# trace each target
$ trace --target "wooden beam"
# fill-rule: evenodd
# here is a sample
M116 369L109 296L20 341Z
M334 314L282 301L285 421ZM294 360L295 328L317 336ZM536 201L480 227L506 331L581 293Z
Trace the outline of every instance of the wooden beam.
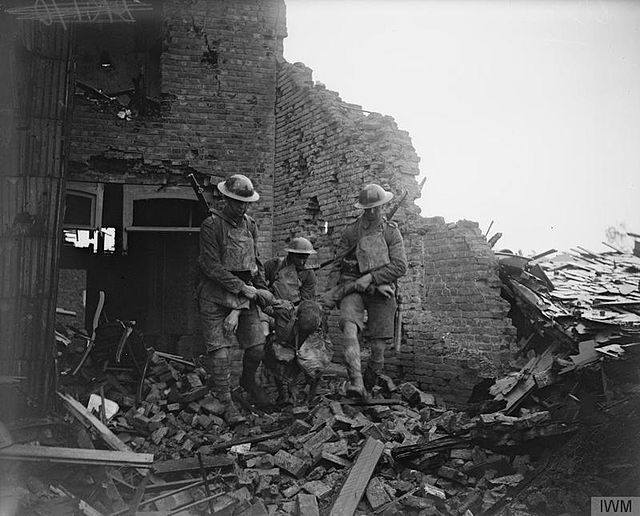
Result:
M112 449L118 451L131 452L131 449L124 443L104 424L94 416L80 403L71 396L58 392L58 396L60 397L71 414L79 420L82 424L88 428L93 429L97 432L102 440Z
M154 472L158 474L162 474L180 472L192 472L200 470L200 464L196 456L182 459L172 460L156 463L154 466ZM235 464L235 461L231 458L219 456L208 456L203 458L204 469L219 468L226 467Z
M31 461L37 461L80 464L124 466L132 466L138 468L150 468L153 463L153 455L131 452L74 448L54 447L15 444L0 450L0 460Z
M210 452L216 452L230 448L235 445L261 442L266 440L273 439L286 435L289 431L288 429L282 429L273 432L264 434L257 436L244 438L240 438L229 441L225 443L218 444L210 446Z
M367 485L384 449L384 444L377 440L369 437L366 442L348 476L330 512L330 516L352 516L354 513L365 491Z

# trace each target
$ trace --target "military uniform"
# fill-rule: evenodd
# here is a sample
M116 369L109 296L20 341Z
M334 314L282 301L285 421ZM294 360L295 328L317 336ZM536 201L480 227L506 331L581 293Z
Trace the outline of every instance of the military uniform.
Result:
M316 300L316 286L317 282L315 272L309 269L297 270L294 264L290 263L287 256L283 258L275 258L267 261L264 265L264 269L265 279L271 290L277 298L290 301L294 304L298 304L302 300Z
M305 238L299 237L292 240L286 257L271 259L265 263L265 278L271 291L281 302L273 310L273 332L266 347L266 362L274 374L279 393L278 403L288 402L297 390L295 387L301 371L298 361L297 352L309 335L317 331L322 319L322 311L316 300L316 278L314 270L304 268L308 255L315 254L312 244ZM314 395L316 382L311 381L310 397Z
M200 254L198 261L200 276L198 287L198 296L205 343L209 353L222 348L229 348L237 344L244 349L264 344L265 337L256 303L251 302L239 293L243 284L250 284L258 288L267 288L257 256L257 225L251 217L245 214L243 218L236 222L219 212L215 212L201 225L200 240ZM223 331L223 322L232 309L242 309L236 335L226 335Z
M402 236L396 224L385 219L381 214L381 206L390 201L394 195L375 184L369 184L361 190L356 207L366 210L357 220L344 229L336 254L342 257L337 291L341 292L340 309L340 327L343 333L343 351L350 382L347 386L347 394L365 398L375 382L384 365L384 353L394 336L394 318L397 307L395 296L397 280L407 272L407 261ZM361 372L360 339L365 334L372 350L364 380Z
M207 364L212 391L226 407L225 418L230 425L244 420L232 400L230 390L230 348L237 345L244 351L242 375L239 384L258 402L265 405L268 401L254 379L256 372L263 359L265 336L257 303L259 289L267 289L262 268L258 259L256 222L246 213L247 204L258 200L259 196L246 176L235 174L216 186L225 197L226 205L222 212L215 211L202 223L200 232L199 277L197 293L202 330L208 357Z
M355 246L355 250L343 258L339 283L345 283L355 280L366 273L371 273L374 285L390 285L395 289L397 279L406 274L407 262L402 237L397 225L384 219L372 225L361 217L345 229L338 248L338 256ZM367 314L366 334L383 338L392 338L394 333L394 319L396 307L395 296L385 297L373 288L363 293L350 293L340 301L340 327L347 321L355 323L360 331L365 331L365 309Z

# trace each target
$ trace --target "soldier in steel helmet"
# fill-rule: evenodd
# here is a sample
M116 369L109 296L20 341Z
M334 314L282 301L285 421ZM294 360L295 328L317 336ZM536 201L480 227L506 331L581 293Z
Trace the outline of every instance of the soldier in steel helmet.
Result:
M306 268L306 263L310 255L317 254L311 242L303 237L295 237L285 249L286 256L274 258L264 263L265 278L270 289L278 301L266 311L273 316L272 325L274 330L267 344L266 351L267 363L274 375L278 389L277 405L295 401L296 388L300 375L300 369L296 359L296 351L308 336L318 330L322 321L322 309L316 301L316 276L314 270ZM311 381L310 395L314 394L316 382Z
M295 237L284 250L288 254L284 257L271 259L264 263L265 278L272 291L277 298L290 301L295 305L304 300L316 300L316 276L313 270L304 268L309 256L316 253L311 242L303 237Z
M225 406L225 418L229 424L236 424L244 419L232 401L230 386L230 348L237 343L244 350L242 375L239 383L259 405L269 403L263 392L256 383L255 374L263 358L265 337L257 305L261 293L267 289L261 265L258 259L256 222L246 212L248 204L258 201L259 197L249 177L236 173L216 186L224 197L225 205L221 211L215 211L201 224L200 241L198 299L202 328L208 356L207 364L212 391Z
M396 224L385 219L381 208L393 198L393 194L376 184L368 184L360 192L356 207L365 210L356 221L345 228L336 255L341 256L339 286L354 283L355 291L347 294L340 300L340 325L343 336L343 351L349 377L346 395L364 398L377 381L378 374L383 370L385 349L391 345L394 333L394 318L397 307L395 296L397 280L407 272L407 261L402 236ZM365 333L371 349L371 354L364 377L361 370L360 340ZM367 315L365 324L365 310Z

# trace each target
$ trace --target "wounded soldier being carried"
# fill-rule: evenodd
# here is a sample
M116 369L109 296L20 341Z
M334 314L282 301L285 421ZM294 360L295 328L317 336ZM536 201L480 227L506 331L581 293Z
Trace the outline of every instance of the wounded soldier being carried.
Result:
M274 376L278 391L277 404L294 403L300 402L300 389L306 383L310 384L306 401L311 401L315 396L318 380L331 360L332 347L326 336L326 322L320 305L316 300L316 277L314 271L305 267L309 255L316 253L310 241L301 237L293 239L285 250L288 254L283 258L275 258L266 262L264 266L266 282L277 300L273 305L263 310L269 317L270 330L265 349L265 364Z

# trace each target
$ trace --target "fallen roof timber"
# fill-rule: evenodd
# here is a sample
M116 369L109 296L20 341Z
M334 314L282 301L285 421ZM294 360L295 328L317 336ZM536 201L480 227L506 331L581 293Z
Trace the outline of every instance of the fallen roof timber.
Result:
M131 466L137 468L150 468L153 463L153 454L149 454L118 451L42 446L35 446L15 444L0 450L0 460L25 461L34 461L94 465L123 466Z

